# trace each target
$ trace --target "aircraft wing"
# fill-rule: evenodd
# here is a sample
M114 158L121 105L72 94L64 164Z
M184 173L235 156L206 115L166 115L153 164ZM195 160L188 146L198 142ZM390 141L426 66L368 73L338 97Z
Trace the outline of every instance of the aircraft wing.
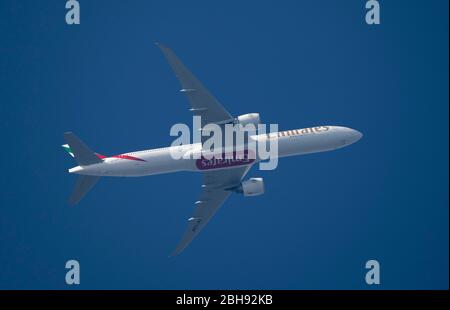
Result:
M232 192L227 189L237 186L239 186L242 179L250 169L252 165L241 167L236 168L204 172L204 182L199 200L195 204L194 214L188 220L188 227L182 239L174 251L171 256L177 255L183 251L197 235L213 216Z
M162 44L158 43L156 44L161 50L172 68L181 84L182 88L180 91L187 95L189 101L191 106L191 110L194 114L202 117L202 128L207 124L211 123L222 124L228 123L234 120L232 116L202 84L185 66L174 53L171 49Z

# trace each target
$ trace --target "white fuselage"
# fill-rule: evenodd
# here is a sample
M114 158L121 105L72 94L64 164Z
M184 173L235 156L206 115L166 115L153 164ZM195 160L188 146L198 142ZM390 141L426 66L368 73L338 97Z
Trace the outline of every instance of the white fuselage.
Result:
M85 166L79 166L69 169L70 173L99 176L127 176L131 177L142 176L183 171L197 171L201 172L219 169L235 168L237 165L208 165L208 163L201 159L201 143L192 144L139 151L123 154L112 157L105 157L101 163ZM268 134L252 135L251 139L260 142L270 143L270 139L277 139L278 147L277 157L282 157L334 150L351 144L359 140L363 135L357 131L349 128L336 126L320 126L316 127L295 130L291 130ZM252 161L238 163L238 165L249 165L261 160L256 153L256 159ZM176 158L172 155L177 154Z

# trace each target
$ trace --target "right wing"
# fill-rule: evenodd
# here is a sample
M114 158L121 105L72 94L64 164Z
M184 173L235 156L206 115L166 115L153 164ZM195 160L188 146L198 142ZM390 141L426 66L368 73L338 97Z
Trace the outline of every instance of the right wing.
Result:
M192 216L188 221L188 227L182 239L171 256L177 255L183 251L197 235L213 216L232 192L228 189L238 186L243 178L251 168L251 164L247 166L229 169L210 171L204 172L204 182L199 200L195 203L196 207Z
M161 50L172 68L181 84L182 88L180 91L187 95L191 106L191 111L196 115L201 116L202 120L201 128L210 123L223 124L231 122L235 119L232 116L202 84L184 65L174 53L171 49L162 44L158 43L156 44Z

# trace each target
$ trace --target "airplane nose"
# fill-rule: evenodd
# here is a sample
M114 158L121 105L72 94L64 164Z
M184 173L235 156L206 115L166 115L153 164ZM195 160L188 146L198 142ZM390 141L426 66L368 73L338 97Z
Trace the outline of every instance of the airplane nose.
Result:
M347 144L351 144L356 142L362 138L363 136L364 135L360 132L356 130L352 129L351 128L348 132L346 140Z

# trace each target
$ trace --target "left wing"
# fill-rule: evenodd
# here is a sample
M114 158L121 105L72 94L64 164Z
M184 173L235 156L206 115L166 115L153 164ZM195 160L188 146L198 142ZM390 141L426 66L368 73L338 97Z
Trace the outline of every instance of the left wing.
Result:
M196 206L192 217L188 219L188 227L182 239L174 251L171 256L177 255L183 251L197 235L213 216L232 192L229 189L240 185L242 179L250 169L251 165L229 169L204 172L204 182L199 200L195 204Z

